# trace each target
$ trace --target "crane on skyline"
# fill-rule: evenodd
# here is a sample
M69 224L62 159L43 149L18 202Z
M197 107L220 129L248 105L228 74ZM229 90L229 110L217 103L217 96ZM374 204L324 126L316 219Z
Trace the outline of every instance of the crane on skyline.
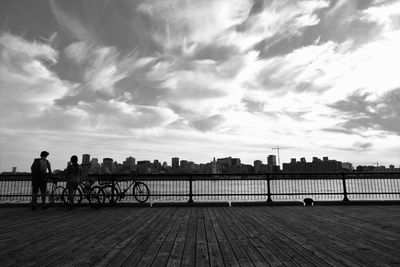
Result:
M280 166L280 155L279 151L283 148L281 148L278 146L274 147L273 146L272 150L277 150L278 158L278 166Z

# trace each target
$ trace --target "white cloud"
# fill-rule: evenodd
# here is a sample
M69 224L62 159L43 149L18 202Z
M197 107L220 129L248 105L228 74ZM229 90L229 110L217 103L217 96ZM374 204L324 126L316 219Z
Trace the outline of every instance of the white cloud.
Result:
M313 13L322 8L327 7L329 3L325 1L268 1L263 11L249 18L249 19L246 23L245 31L239 32L232 32L224 37L225 42L238 46L242 51L250 49L258 43L266 39L273 37L277 39L300 35L304 27L314 25L319 22L319 18ZM266 45L268 46L272 41L269 41Z
M7 33L3 33L0 37L1 48L0 65L0 73L1 95L2 93L1 104L2 112L19 114L21 120L25 116L29 118L32 114L38 114L53 104L53 101L66 93L71 85L67 82L61 81L48 67L46 63L50 61L52 65L57 62L58 52L46 44L35 42L30 42L20 37ZM2 117L2 121L8 120L8 117ZM18 118L18 117L10 120L11 121ZM7 127L7 124L3 126Z
M158 29L153 33L153 37L167 49L171 49L177 46L187 50L191 46L200 43L210 43L214 41L216 37L226 30L246 20L254 1L244 0L238 0L233 4L228 0L206 2L204 1L193 1L183 2L179 1L148 1L139 5L138 10L150 16L158 22Z

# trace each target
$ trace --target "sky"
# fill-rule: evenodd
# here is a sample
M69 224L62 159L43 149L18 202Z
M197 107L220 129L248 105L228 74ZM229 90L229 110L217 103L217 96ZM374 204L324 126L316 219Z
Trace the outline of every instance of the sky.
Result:
M172 156L205 164L215 158L232 156L241 158L243 163L252 164L255 159L265 161L268 155L278 153L271 148L280 147L280 162L289 162L292 157L310 159L323 156L357 165L400 165L400 1L368 0L295 1L291 0L226 0L124 1L91 0L85 1L1 0L0 9L0 171L9 171L15 166L21 171L28 171L33 160L43 149L50 152L49 159L54 169L64 169L71 155L89 154L100 159L110 157L120 162L130 155L138 160L158 160L170 163Z

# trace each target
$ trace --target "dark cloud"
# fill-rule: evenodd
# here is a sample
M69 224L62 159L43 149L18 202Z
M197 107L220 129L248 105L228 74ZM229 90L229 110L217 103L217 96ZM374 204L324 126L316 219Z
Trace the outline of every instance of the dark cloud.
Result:
M378 99L374 100L368 100L368 97L372 94L364 93L365 94L355 93L347 97L347 99L339 101L329 106L339 112L339 116L343 113L345 116L341 119L347 120L337 126L351 131L359 129L369 129L380 130L393 133L400 134L400 89L396 89L388 92Z
M368 151L372 149L374 145L370 142L363 142L359 141L354 143L352 143L354 144L348 147L330 147L332 148L343 151L358 152L363 152Z
M369 142L357 142L353 145L360 150L368 150L373 147L373 144Z
M208 44L203 46L196 49L195 53L193 57L200 60L206 59L210 59L215 61L218 62L224 62L230 59L231 57L236 55L240 53L237 47L236 47L232 45L228 46L216 44Z
M284 115L293 119L297 121L302 121L307 120L304 117L305 115L309 113L310 112L302 111L298 112L288 111L282 111L284 112L280 112Z
M192 120L190 123L193 127L202 132L205 132L210 131L217 127L219 125L225 120L223 116L219 114L211 116L203 117L196 119Z
M261 41L253 47L260 52L259 58L269 58L288 54L299 48L308 46L317 43L315 42L324 43L330 41L341 43L351 39L353 43L352 49L356 49L361 45L377 37L377 33L381 31L382 27L379 23L367 20L363 16L362 11L374 5L375 0L353 0L351 1L331 1L329 7L318 9L313 14L319 18L319 23L301 28L296 28L296 33L282 31Z
M325 128L321 130L327 132L339 133L351 135L357 135L365 137L365 136L360 133L360 132L352 130L346 129L339 127L335 128Z
M252 113L259 112L263 112L265 104L265 103L257 101L255 101L247 99L242 99L242 103L244 103L246 108L248 112Z
M115 46L120 50L126 52L131 51L132 47L136 47L146 54L151 54L162 49L153 39L149 33L155 26L150 18L140 12L137 11L137 7L142 1L75 1L71 2L57 1L49 1L53 16L57 18L58 23L69 38L70 42L78 40L109 46Z

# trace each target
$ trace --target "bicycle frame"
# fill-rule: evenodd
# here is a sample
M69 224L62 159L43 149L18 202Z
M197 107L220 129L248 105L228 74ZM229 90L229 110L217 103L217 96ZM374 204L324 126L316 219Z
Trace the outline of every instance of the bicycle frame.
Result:
M117 197L121 199L121 198L125 197L126 192L133 186L135 186L133 185L137 183L136 182L138 181L134 180L124 189L120 186L119 181L116 180L112 182L112 186L117 189L118 193L119 192ZM113 194L113 191L112 192Z

